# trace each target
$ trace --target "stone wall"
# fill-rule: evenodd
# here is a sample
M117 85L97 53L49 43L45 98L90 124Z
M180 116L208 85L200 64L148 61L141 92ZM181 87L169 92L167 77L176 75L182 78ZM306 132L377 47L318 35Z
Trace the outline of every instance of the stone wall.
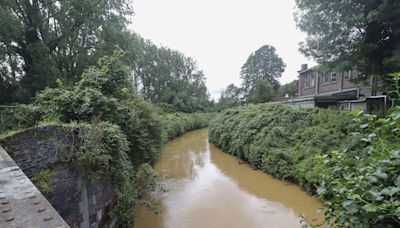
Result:
M80 144L79 129L68 126L51 125L32 128L17 133L4 139L3 142L9 153L27 176L31 178L42 171L48 170L52 170L52 191L47 193L43 191L43 194L71 227L94 227L103 226L113 220L107 215L114 202L115 198L110 180L101 183L88 185L85 181L84 173L74 162L77 156Z
M33 184L1 146L0 147L0 227L24 227L35 228L44 227L65 228L69 228L68 224L63 219L59 214Z

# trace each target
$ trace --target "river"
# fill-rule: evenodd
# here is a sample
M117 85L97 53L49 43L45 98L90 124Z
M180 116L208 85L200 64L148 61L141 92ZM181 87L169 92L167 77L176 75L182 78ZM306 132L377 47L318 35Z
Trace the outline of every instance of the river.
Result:
M159 200L162 213L156 215L145 207L136 208L134 228L157 228L161 227L174 228L231 228L235 227L242 228L275 227L284 228L301 227L299 214L303 213L309 222L317 223L323 219L323 215L315 213L321 206L318 200L306 194L297 185L284 181L278 180L260 171L256 171L236 158L227 154L208 142L208 132L206 128L187 133L170 142L164 147L159 160L154 167L155 171L159 173L160 178L159 184L168 191L155 191L152 196Z

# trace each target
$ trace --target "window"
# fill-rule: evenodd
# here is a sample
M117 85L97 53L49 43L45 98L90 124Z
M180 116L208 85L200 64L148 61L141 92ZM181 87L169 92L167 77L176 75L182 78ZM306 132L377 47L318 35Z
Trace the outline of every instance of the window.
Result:
M356 69L352 69L350 75L350 79L352 79L357 78L359 73L358 72Z
M336 72L332 72L330 76L331 76L330 79L330 80L332 83L336 82Z
M304 76L304 88L310 88L315 86L315 73L310 73L312 74L308 74Z
M314 71L311 76L311 80L310 78L311 82L311 87L314 87L315 86L315 82L316 74Z
M324 75L322 77L322 83L325 84L336 83L337 78L336 73L337 72L333 72L329 73L324 73Z

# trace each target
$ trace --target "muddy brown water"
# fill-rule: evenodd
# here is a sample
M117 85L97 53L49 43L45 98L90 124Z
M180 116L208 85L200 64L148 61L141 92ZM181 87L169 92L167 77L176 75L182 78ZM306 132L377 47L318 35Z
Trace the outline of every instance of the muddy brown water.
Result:
M276 179L260 171L256 171L246 164L242 164L238 159L223 152L208 141L208 132L206 128L187 133L167 144L161 153L159 161L155 164L154 168L160 175L159 184L168 191L157 191L152 194L160 203L161 213L156 215L145 207L136 208L134 228L216 228L233 227L241 228L276 227L283 228L301 227L299 214L303 213L307 218L308 223L317 223L323 220L323 215L315 213L321 206L320 202L302 191L297 185Z

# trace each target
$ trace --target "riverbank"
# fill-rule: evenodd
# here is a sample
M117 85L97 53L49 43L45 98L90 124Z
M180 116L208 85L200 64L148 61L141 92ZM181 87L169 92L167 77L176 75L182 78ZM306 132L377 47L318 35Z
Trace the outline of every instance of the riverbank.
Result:
M49 126L67 130L60 132L62 136L73 139L71 143L66 142L65 148L73 148L67 151L67 160L56 158L54 162L68 162L84 171L84 181L91 183L111 179L112 187L115 198L110 216L118 218L118 226L128 226L132 220L132 208L136 205L143 194L151 185L151 166L157 160L160 150L167 141L187 131L206 126L213 114L203 113L188 114L180 113L166 113L160 108L149 102L134 90L130 69L122 61L119 54L100 59L98 65L92 67L82 74L80 81L70 86L63 86L61 81L54 87L45 89L37 93L30 104L26 105L20 104L0 111L0 132L3 136L2 144L10 154L14 152L12 146L7 146L10 138L22 132L35 132L43 126ZM50 144L61 141L60 146L65 144L56 134L45 138L37 138L35 133L26 138L34 145L44 141ZM51 172L46 165L41 168L40 164L37 173L32 173L33 176L44 171L46 175Z
M388 117L384 118L358 112L351 113L325 109L302 109L289 106L268 104L242 106L227 110L216 117L210 124L210 141L225 151L246 161L255 169L259 169L276 177L288 180L297 183L310 193L318 195L326 207L325 216L328 225L351 225L366 227L376 226L395 227L400 225L400 213L398 209L400 193L399 177L400 163L399 155L400 147L400 110L398 106L391 110Z
M358 143L354 137L349 137L350 133L355 128L349 115L342 114L338 111L322 109L298 109L282 105L267 105L250 105L228 110L216 117L210 124L210 141L228 153L238 157L249 163L252 168L261 170L276 177L297 183L309 193L315 193L318 186L319 177L324 167L319 166L316 160L316 155L331 150L342 150Z
M304 213L311 220L322 221L322 215L315 212L322 205L315 199L309 196L296 185L286 181L282 181L260 171L256 171L246 164L241 164L238 159L223 152L212 144L208 143L208 129L203 129L189 132L167 143L160 155L160 159L154 164L154 169L159 175L158 182L166 191L160 190L153 192L152 196L160 202L161 213L156 215L145 207L139 207L135 216L135 228L151 227L155 228L166 227L263 227L267 225L273 227L298 227L300 223L299 214Z
M113 221L119 221L115 224L130 224L133 215L132 210L141 200L144 193L151 190L153 173L151 167L145 163L141 164L136 161L131 161L129 154L129 142L121 128L117 125L106 122L84 123L71 123L67 124L57 123L32 122L39 125L26 128L17 127L0 137L0 142L15 161L66 220L70 226L79 226L81 220L79 204L80 195L86 196L86 189L92 189L89 196L96 199L96 204L87 206L92 208L87 216L96 216L96 220L91 219L91 224L103 225ZM136 134L134 140L140 139L139 145L147 146L147 141L154 139L154 135L142 134L151 129L157 129L161 132L160 143L164 143L188 131L205 127L213 115L209 113L197 113L193 114L177 113L163 113L156 117L159 125L152 128L144 128ZM150 163L158 159L159 150L152 154L148 153L141 156L141 161ZM139 165L133 167L133 162Z

